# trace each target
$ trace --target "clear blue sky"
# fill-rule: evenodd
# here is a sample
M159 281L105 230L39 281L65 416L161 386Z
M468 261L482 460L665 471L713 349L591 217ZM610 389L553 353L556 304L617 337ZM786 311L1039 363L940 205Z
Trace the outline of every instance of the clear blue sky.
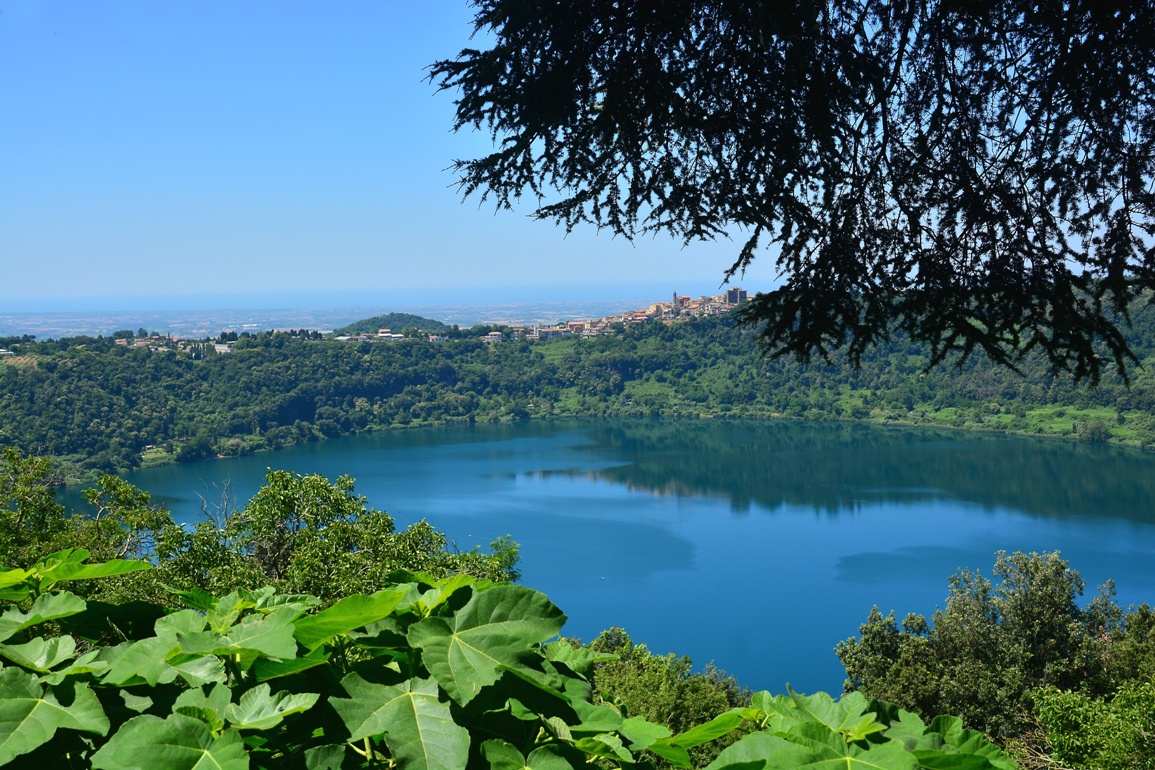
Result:
M465 0L417 2L196 2L177 0L138 2L1 0L0 5L0 311L114 306L125 297L282 292L426 297L444 289L482 301L508 298L510 287L542 287L542 292L596 291L618 284L646 284L689 293L713 292L739 248L735 241L690 246L663 238L630 243L590 229L572 233L529 219L530 206L510 214L461 199L446 168L453 158L478 155L488 148L487 136L451 133L452 98L423 81L426 66L469 45L471 13ZM774 271L765 257L740 284L752 289L768 287Z

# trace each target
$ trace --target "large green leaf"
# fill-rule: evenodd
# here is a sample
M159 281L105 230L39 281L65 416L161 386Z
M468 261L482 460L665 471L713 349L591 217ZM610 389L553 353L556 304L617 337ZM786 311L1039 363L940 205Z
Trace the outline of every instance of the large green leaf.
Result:
M296 656L297 643L293 635L293 622L300 614L294 607L282 607L267 615L251 614L246 616L239 622L224 629L224 634L206 630L192 634L179 634L178 639L181 651L189 654L208 653L219 655L243 655L250 652L253 659L260 655L278 659L288 659Z
M767 697L768 693L759 693L759 697L753 701L770 714L769 724L773 730L784 731L794 725L815 722L824 725L843 736L849 742L863 740L868 736L885 730L886 726L877 721L874 714L870 712L870 702L858 692L848 694L836 701L826 693L820 692L809 696L796 693L791 690L789 696Z
M104 649L98 659L108 664L108 670L102 678L102 683L124 687L142 683L154 685L160 682L170 682L180 673L190 684L198 685L206 681L218 681L224 677L219 660L202 655L180 655L178 638L200 633L206 623L205 616L194 610L183 610L158 619L154 624L155 636ZM175 667L173 663L179 663L180 671Z
M655 741L646 748L652 753L663 758L673 766L677 768L691 768L692 762L686 749L676 744L669 737Z
M504 667L495 687L471 701L470 708L482 711L503 711L508 707L510 715L523 721L536 722L543 718L558 717L566 727L567 736L569 724L576 724L582 721L574 707L580 698L551 686L544 681L544 677L535 676L538 672Z
M579 676L590 678L597 663L612 661L618 659L618 655L598 652L586 646L573 647L568 641L560 640L543 645L543 653L549 661L562 663Z
M849 743L839 730L823 723L809 722L793 726L784 736L787 740L806 749L808 753L808 763L801 766L825 769L844 768L848 770L873 770L880 767L889 770L911 770L920 766L917 758L900 743L888 742L877 744ZM786 766L770 762L769 767L777 768Z
M67 581L83 580L114 576L151 569L153 565L142 561L115 559L106 562L95 564L83 564L73 561L65 562L51 568L39 570L41 574L40 591L46 591L57 583Z
M769 767L770 758L789 753L797 760L804 759L803 749L791 743L781 736L762 732L745 736L725 749L707 766L706 770L764 770ZM796 767L802 766L800 761Z
M204 614L192 609L186 609L165 616L155 621L154 630L156 635L169 637L175 642L177 636L181 634L189 634L198 632L205 628L207 622Z
M279 692L272 694L269 684L262 684L242 694L238 704L229 704L225 711L228 721L236 728L242 730L268 730L280 724L286 716L306 711L314 705L319 697L319 693L297 693Z
M191 688L183 692L177 697L172 706L172 712L176 712L188 709L204 711L212 716L207 719L197 716L219 732L223 728L226 711L230 704L232 693L229 687L224 684L218 683L207 688L203 687Z
M142 715L129 720L92 758L93 767L99 770L240 770L248 770L250 762L243 740L238 732L230 729L219 736L215 735L203 721L179 714L173 714L165 719L150 715Z
M517 585L500 585L474 594L471 599L450 618L431 617L414 624L408 631L409 644L422 650L424 664L450 696L459 703L466 704L484 687L497 680L499 666L518 667L531 652L532 647L556 635L565 622L565 616L540 592Z
M33 675L16 668L10 667L0 670L0 765L5 765L15 757L29 752L52 739L58 729L70 729L101 734L107 733L110 725L96 696L87 684L68 683L57 687L45 687L37 683Z
M1016 770L1016 764L980 733L966 729L958 717L944 716L936 717L929 727L915 715L886 704L878 704L881 709L888 709L894 712L890 717L890 723L884 735L889 740L902 743L919 760L922 767L937 770Z
M0 641L5 641L18 632L49 620L63 618L83 612L87 605L83 600L67 591L39 596L27 613L23 612L16 607L11 607L0 616Z
M901 740L910 750L920 746L932 746L936 748L945 744L941 736L927 737L927 724L915 714L898 708L886 702L874 701L871 707L877 709L888 725L884 735L888 740Z
M194 655L174 654L166 662L167 666L178 675L189 685L195 687L210 683L224 683L227 678L223 661L215 655Z
M247 602L241 597L239 592L234 591L219 599L216 604L204 613L209 627L214 633L221 634L225 633L233 624L237 622L245 609L256 607L254 602Z
M483 742L481 749L482 755L489 763L492 770L572 770L572 765L559 752L559 748L553 745L536 748L527 758L513 745L501 739L494 739Z
M0 645L0 654L20 666L42 673L46 673L64 661L72 658L75 654L76 644L72 637L67 635L48 639L37 637L24 644L14 645Z
M125 687L143 683L154 686L159 682L171 682L177 674L169 665L167 659L175 649L175 639L163 636L158 636L119 645L102 650L99 659L109 667L101 678L103 684Z
M330 744L307 749L304 753L306 770L341 770L347 752L344 744Z
M416 616L406 612L406 617L399 617L395 614L366 625L363 630L352 630L347 632L349 637L355 641L358 646L365 648L396 649L408 648L409 644L406 636L409 625L415 621Z
M573 745L578 749L592 756L606 759L620 763L633 763L634 759L632 755L624 746L620 738L612 733L603 733L595 736L576 739Z
M167 590L181 598L182 602L189 608L205 611L211 610L217 605L218 599L208 592L200 588L194 588L187 590L181 590L166 586Z
M629 747L633 750L639 750L647 748L655 742L671 737L671 731L666 726L652 723L640 716L636 716L623 720L617 731L631 743Z
M1018 769L1016 764L993 764L985 758L975 754L968 754L952 753L941 750L916 750L910 753L919 761L918 767L924 770L1001 770L1005 768Z
M623 722L622 716L618 710L612 707L604 705L597 705L585 700L570 698L570 702L580 721L576 724L570 724L569 728L572 734L576 737L584 736L589 737L602 733L613 732L619 729Z
M421 616L429 615L440 606L446 603L459 591L468 586L476 585L480 582L469 574L457 574L437 581L433 587L423 592L418 601L420 607L418 611ZM476 590L482 590L483 586L478 586ZM488 580L483 582L488 584Z
M741 726L745 720L739 712L730 710L702 724L696 726L672 738L671 741L684 748L692 748L724 736Z
M807 736L796 733L791 736L763 733L748 735L727 748L708 766L706 770L725 770L730 767L736 770L918 770L918 760L898 742L889 742L864 748L846 744L839 739L837 733L822 725L813 724L810 728L816 728L833 740L821 740L815 735Z
M31 576L35 574L34 571L21 569L5 569L0 571L0 590L8 588L14 585L19 585L27 581Z
M36 573L31 570L13 569L0 571L0 600L19 602L26 600L34 593L34 578Z
M1016 770L1016 764L979 732L965 728L961 719L951 716L937 716L927 728L927 734L936 734L941 736L945 747L949 747L960 754L981 757L993 768L1000 770ZM935 768L943 765L934 765Z
M467 762L470 737L466 729L455 723L448 704L439 700L437 682L426 679L410 679L398 687L369 683L356 674L350 674L341 681L350 698L331 697L329 701L351 733L350 741L384 735L385 742L399 765L414 770L462 770Z
M329 660L329 653L323 648L319 648L304 656L282 660L276 660L268 658L258 658L254 664L252 670L258 681L262 682L277 678L294 674L316 667L328 664Z
M57 685L62 683L69 677L85 674L102 674L108 669L108 664L97 659L101 651L99 647L78 657L65 667L46 674L41 674L38 678L41 683Z
M353 595L342 599L330 607L314 615L302 617L296 620L294 634L297 640L309 650L316 649L337 636L388 617L406 595L406 589L395 588L377 592L370 595Z

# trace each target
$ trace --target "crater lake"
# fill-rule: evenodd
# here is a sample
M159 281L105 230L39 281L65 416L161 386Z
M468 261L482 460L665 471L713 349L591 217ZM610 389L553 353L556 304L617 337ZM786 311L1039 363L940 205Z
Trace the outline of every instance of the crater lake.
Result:
M980 434L846 424L703 421L574 422L461 425L363 434L251 456L140 470L127 477L182 521L194 521L223 500L238 508L258 490L268 467L328 476L351 475L370 505L393 514L399 529L424 517L463 551L509 533L521 546L522 583L546 593L570 617L563 633L588 641L603 629L618 625L656 653L689 654L698 670L711 661L752 689L840 692L845 674L832 648L856 632L874 605L901 618L908 612L932 613L946 598L949 577L962 567L989 575L997 550L1060 551L1087 581L1086 602L1107 579L1115 579L1122 606L1155 599L1155 457L1135 450ZM79 490L67 490L64 502L81 509Z

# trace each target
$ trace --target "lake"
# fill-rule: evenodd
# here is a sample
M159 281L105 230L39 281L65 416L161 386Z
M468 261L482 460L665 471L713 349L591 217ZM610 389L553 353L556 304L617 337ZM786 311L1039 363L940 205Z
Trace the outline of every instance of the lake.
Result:
M874 604L885 611L931 613L946 597L949 576L961 567L990 573L996 550L1061 551L1088 583L1088 599L1097 584L1114 578L1122 605L1155 599L1155 572L1149 569L1155 548L1155 456L1128 450L987 435L853 425L700 420L680 422L579 422L457 426L359 435L255 456L138 471L128 478L185 521L201 516L202 498L217 502L226 486L231 499L242 505L259 487L268 466L334 477L349 473L373 506L391 512L400 527L425 517L464 550L507 533L522 545L522 583L545 592L570 617L564 633L589 640L604 628L619 625L655 652L690 655L697 669L711 661L753 689L840 692L844 674L832 647L855 633Z

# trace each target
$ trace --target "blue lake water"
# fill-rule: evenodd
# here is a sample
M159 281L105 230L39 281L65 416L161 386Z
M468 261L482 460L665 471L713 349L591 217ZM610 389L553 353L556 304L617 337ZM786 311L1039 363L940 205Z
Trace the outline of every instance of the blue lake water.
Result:
M931 613L946 597L948 577L961 567L989 574L996 550L1060 550L1087 581L1089 595L1100 582L1115 579L1122 605L1155 600L1155 456L1126 450L983 435L835 424L694 421L690 422L591 422L458 426L360 435L256 456L144 470L129 477L185 521L201 515L202 499L217 502L224 488L239 506L258 489L268 466L306 473L355 476L357 492L394 516L400 527L425 517L464 550L507 533L522 545L522 583L546 592L570 617L564 633L588 640L604 628L619 625L655 651L691 655L697 668L711 661L752 688L840 691L844 674L832 647L855 632L874 604L886 611Z

